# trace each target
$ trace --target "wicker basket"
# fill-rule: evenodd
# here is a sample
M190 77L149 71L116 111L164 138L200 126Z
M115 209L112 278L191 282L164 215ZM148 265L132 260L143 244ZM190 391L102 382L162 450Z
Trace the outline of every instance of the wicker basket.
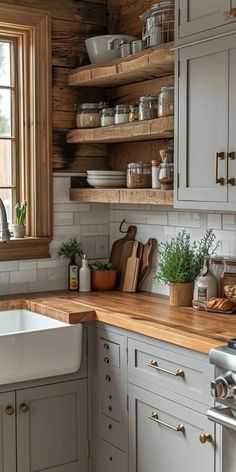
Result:
M187 307L192 306L193 295L194 285L193 283L170 283L169 286L169 296L170 306L183 307Z

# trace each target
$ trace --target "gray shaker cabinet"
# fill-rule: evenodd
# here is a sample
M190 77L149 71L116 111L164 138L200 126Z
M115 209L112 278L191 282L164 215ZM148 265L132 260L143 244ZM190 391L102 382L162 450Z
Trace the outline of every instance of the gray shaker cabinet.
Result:
M87 455L87 380L77 380L46 386L19 390L16 394L17 428L17 472L41 472L45 471L50 472L83 472L87 471L88 464Z
M236 192L231 180L229 184L227 179L236 178L236 162L230 159L228 153L236 151L236 141L234 129L236 106L235 82L236 62L236 34L219 38L179 49L177 53L177 66L179 73L176 79L178 88L177 101L178 113L176 117L176 182L175 207L180 208L187 208L227 210L235 210Z
M0 395L0 472L16 472L16 440L15 431L16 427L15 414L15 392L8 392Z
M188 472L197 472L201 471L214 472L214 425L207 420L205 416L175 403L155 394L154 394L135 386L131 385L129 387L129 472L171 472L175 471ZM213 443L206 441L204 445L200 441L200 434L211 434Z

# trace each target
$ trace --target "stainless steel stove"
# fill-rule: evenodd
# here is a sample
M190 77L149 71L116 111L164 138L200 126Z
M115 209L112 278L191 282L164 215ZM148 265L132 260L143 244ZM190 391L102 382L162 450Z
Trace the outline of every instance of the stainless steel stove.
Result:
M215 407L209 409L207 413L208 419L219 425L218 429L218 433L221 442L222 454L221 461L222 459L222 472L235 472L236 468L236 339L234 339L229 341L228 346L216 348L211 350L209 355L211 364L215 365L216 369L216 378L211 383L211 393L216 401Z

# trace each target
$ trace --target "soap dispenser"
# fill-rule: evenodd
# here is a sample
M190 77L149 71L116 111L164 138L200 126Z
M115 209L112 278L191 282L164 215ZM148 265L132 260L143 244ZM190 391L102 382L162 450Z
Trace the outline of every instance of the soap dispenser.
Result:
M215 276L210 272L209 267L210 259L211 258L207 257L204 260L204 264L200 275L195 282L194 287L194 301L201 302L206 302L212 297L217 297L217 280ZM196 309L199 306L195 306L194 302L193 305Z
M90 292L91 290L91 272L88 264L88 260L86 260L86 257L84 253L82 260L82 267L80 268L79 275L79 291L82 292Z

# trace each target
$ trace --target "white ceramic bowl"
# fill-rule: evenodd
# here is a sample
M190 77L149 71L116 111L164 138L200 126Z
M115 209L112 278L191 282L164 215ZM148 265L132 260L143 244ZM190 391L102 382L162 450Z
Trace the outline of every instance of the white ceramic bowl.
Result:
M126 175L126 171L120 171L98 170L88 170L87 173L89 175L94 175L98 176L101 175L105 175L110 177L111 176L122 176Z
M120 57L119 45L127 43L137 39L136 37L127 35L103 35L99 36L88 38L85 42L86 47L90 60L92 64L96 64L109 62L116 59Z
M99 188L118 188L125 187L126 185L126 181L125 179L117 180L119 179L114 180L110 180L109 178L100 179L96 179L92 178L94 179L87 179L87 181L92 187Z

